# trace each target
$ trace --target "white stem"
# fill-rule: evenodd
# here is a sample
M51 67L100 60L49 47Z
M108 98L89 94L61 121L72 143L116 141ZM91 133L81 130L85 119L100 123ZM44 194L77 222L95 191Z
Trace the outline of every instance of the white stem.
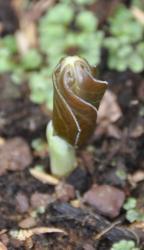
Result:
M76 165L76 158L75 151L74 147L65 141L65 140L58 136L54 134L52 121L50 121L47 127L47 129L46 133L48 142L49 150L50 157L51 169L52 174L57 175L55 176L62 177L68 175L75 169Z

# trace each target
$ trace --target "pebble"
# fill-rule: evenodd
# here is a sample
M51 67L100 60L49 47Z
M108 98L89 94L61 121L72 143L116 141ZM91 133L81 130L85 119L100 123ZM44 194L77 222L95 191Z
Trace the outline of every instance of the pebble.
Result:
M0 176L4 174L7 170L14 171L21 171L31 164L32 160L32 157L29 146L28 145L25 140L19 137L15 137L15 138L7 140L4 144L0 145L0 161L1 165L0 170Z
M112 186L108 185L100 185L94 184L91 188L90 190L85 193L83 198L85 202L92 206L101 214L111 218L114 218L118 216L120 212L120 210L124 202L125 198L125 193L121 190Z
M21 213L26 213L28 211L29 207L29 202L27 196L23 193L19 192L16 196L16 207L18 212Z

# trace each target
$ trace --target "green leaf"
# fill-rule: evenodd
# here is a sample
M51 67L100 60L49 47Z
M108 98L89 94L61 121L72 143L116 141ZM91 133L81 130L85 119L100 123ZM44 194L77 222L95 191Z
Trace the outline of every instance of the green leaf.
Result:
M110 23L110 30L111 34L119 38L124 36L125 38L126 36L130 43L131 42L136 42L142 39L143 37L143 27L134 17L131 11L123 5L119 5L121 6L117 8L117 10L113 16L109 21Z
M33 140L32 141L31 145L34 150L38 152L44 151L46 147L46 142L41 138L37 138Z
M126 216L127 220L132 223L133 222L138 220L139 218L139 214L140 216L139 211L138 213L135 209L131 209L127 211Z
M106 38L104 41L104 47L105 47L113 51L119 49L120 45L119 39L118 39L114 37L108 37L110 38Z
M112 250L141 250L138 248L136 248L135 243L134 241L128 240L121 240L118 242L114 243L111 249Z
M41 56L36 49L32 49L30 50L23 56L21 62L22 60L22 67L26 70L33 70L39 68L42 62L42 58Z
M6 49L8 48L0 48L0 73L5 73L11 71L12 71L12 70L14 66L14 64L11 59L10 54L10 52Z
M132 2L132 6L135 6L142 10L144 10L144 5L143 1L139 0L133 0Z
M7 51L8 49L10 53L13 54L17 52L17 46L15 37L11 35L6 36L5 38L1 39L1 41L3 45L3 47L7 48Z
M69 32L69 34L68 32L64 42L65 48L77 46L78 44L77 34L73 32Z
M33 102L39 104L46 103L47 107L50 109L52 109L53 97L53 87L51 79L46 73L45 71L40 71L42 72L30 74L29 79L29 86L31 91L30 98Z
M98 21L96 17L91 11L82 11L84 12L81 12L77 15L76 20L76 25L83 30L87 32L92 32L96 30L98 23Z
M110 53L108 59L108 65L110 68L111 69L115 69L121 72L126 70L128 66L127 63L127 61L122 59L117 56L116 52L114 53Z
M123 207L126 211L127 210L131 209L136 208L136 206L137 202L135 198L129 197L131 198L128 198Z
M123 169L118 169L116 172L116 176L120 178L122 180L126 180L127 178L127 174L125 170Z
M81 5L85 5L83 4L89 5L95 2L95 0L75 0L75 3Z
M108 65L110 69L116 69L117 68L117 64L118 62L117 58L110 53L108 59Z
M122 59L126 59L133 53L133 49L130 45L126 45L118 49L117 54L118 57Z
M100 51L93 50L91 51L87 51L80 53L80 57L81 56L87 60L90 64L95 66L99 64L100 62Z
M64 50L64 46L66 35L66 31L64 27L59 25L50 25L49 28L47 27L42 30L40 30L40 37L39 39L40 43L40 47L43 52L47 54L49 53L54 54L60 53L60 51Z
M138 73L142 71L143 71L144 67L144 62L142 58L139 54L135 53L133 53L129 59L129 64L128 62L129 67L133 72Z
M81 49L88 50L90 51L94 49L97 50L101 48L102 46L103 36L103 32L99 31L98 31L94 33L90 33L88 36L87 33L82 33L77 36L77 43Z
M136 50L136 51L143 59L144 61L144 42L141 42L137 45Z
M117 63L113 69L116 69L121 72L125 71L128 67L127 61L126 60L122 60L118 59Z
M59 24L52 24L48 25L49 26L45 25L39 26L40 35L46 37L48 41L48 38L51 43L52 39L54 42L54 39L58 39L63 37L66 33L66 31L65 27L64 27Z
M68 25L72 20L74 16L74 12L73 7L72 9L70 5L59 3L61 4L56 4L55 6L50 9L49 10L47 15L47 19L50 23L57 24L61 24Z
M21 65L20 64L19 68L17 64L13 71L11 75L11 78L14 83L18 85L21 84L24 79L24 73L22 67L21 69Z

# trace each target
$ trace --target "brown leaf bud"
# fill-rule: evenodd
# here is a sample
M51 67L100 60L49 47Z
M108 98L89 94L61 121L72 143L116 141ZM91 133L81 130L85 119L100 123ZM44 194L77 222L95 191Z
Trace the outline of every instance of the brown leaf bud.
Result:
M53 76L54 90L54 98L53 121L53 125L56 135L57 135L64 139L69 143L74 146L80 146L86 143L93 133L96 125L97 111L101 100L107 87L107 82L98 80L94 78L93 68L89 65L87 61L79 57L75 56L63 58L59 63L56 68Z

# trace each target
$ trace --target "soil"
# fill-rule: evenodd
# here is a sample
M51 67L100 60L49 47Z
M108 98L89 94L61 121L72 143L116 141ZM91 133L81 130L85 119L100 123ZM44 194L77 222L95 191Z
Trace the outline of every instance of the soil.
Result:
M37 138L42 137L45 141L45 134L46 126L50 118L43 107L38 106L34 104L29 100L27 87L17 86L11 84L9 76L7 75L0 78L0 157L3 171L0 171L0 241L3 245L0 249L5 249L3 246L10 250L18 249L19 250L28 249L41 250L45 249L60 250L66 249L69 250L108 250L114 242L123 239L133 239L143 250L144 246L144 236L142 230L135 227L130 228L130 224L125 218L125 212L122 206L115 218L104 214L90 205L86 205L83 201L83 194L90 190L93 184L102 185L107 185L115 187L123 192L126 198L132 196L136 198L141 205L142 210L144 206L143 200L144 182L144 177L137 181L135 178L135 173L143 173L144 169L144 160L143 156L144 140L143 125L144 127L144 85L143 74L135 74L129 71L122 73L110 71L103 65L100 69L99 78L109 81L109 89L117 98L113 105L118 105L121 112L120 118L112 122L105 116L105 120L98 123L95 133L89 144L84 148L78 151L78 168L68 177L62 181L63 185L61 191L54 185L42 182L31 175L29 169L35 166L43 165L46 173L50 173L49 168L49 156L46 146L39 153L32 148L32 141ZM17 18L9 1L5 1L5 5L0 10L7 8L7 14L0 16L5 24L3 34L13 32L18 26ZM66 232L35 233L30 237L25 237L25 240L13 239L12 234L16 229L20 234L20 229L27 231L32 228L43 228L41 227L54 228L58 228ZM119 178L117 173L121 171L127 174L127 178ZM11 26L9 26L9 18L11 21ZM0 5L4 2L0 0ZM13 13L9 17L9 12ZM19 144L15 142L21 140Z

